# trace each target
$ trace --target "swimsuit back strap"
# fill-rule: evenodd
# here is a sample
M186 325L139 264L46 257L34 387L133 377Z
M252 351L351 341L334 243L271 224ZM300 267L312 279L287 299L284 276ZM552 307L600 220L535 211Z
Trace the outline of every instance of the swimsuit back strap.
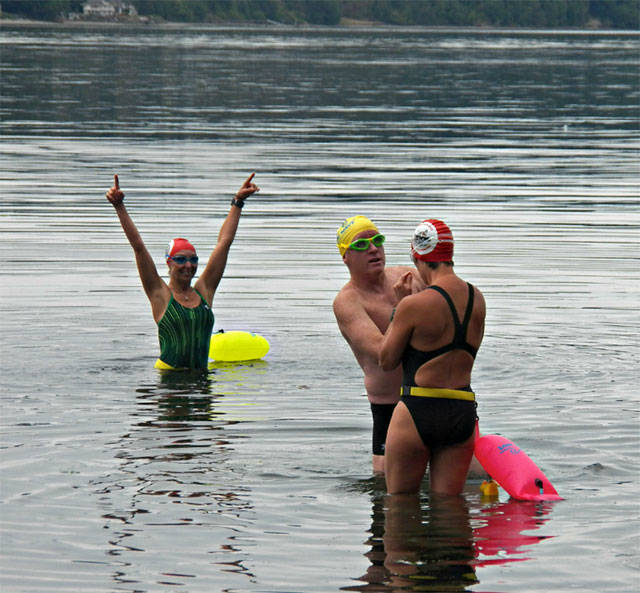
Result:
M474 304L474 291L473 286L469 283L467 283L468 287L468 302L463 322L462 323L462 329L463 333L462 338L466 339L466 335Z
M434 290L440 294L444 297L451 311L453 318L455 326L455 334L457 334L460 323L455 306L449 294L443 289L440 286L434 285L427 288Z
M468 300L464 316L463 323L460 322L455 306L449 294L443 289L436 285L427 287L434 290L444 297L450 309L454 323L454 337L451 343L434 351L434 357L455 349L461 349L467 351L475 358L477 350L467 342L466 338L468 326L472 314L474 303L474 290L472 285L467 282L468 290Z
M469 283L467 283L468 287L468 301L463 322L460 331L460 347L469 353L475 358L478 349L471 345L467 340L468 328L472 313L474 304L474 287Z

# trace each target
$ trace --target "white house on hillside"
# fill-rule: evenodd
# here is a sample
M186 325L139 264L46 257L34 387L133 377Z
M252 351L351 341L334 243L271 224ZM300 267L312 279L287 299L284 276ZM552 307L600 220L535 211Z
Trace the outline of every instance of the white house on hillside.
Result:
M130 16L137 16L137 11L133 5L123 1L124 0L87 0L83 5L83 15L104 18L111 18L123 15Z

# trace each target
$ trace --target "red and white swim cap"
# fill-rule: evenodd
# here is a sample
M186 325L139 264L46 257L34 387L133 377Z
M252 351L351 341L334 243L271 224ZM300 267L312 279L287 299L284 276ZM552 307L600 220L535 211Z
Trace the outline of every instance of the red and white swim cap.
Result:
M187 240L183 238L173 238L170 242L167 248L165 256L167 258L174 255L179 252L184 250L196 252L195 247Z
M411 253L417 259L428 262L447 262L453 259L454 244L452 232L444 222L436 219L427 219L422 222L416 227L411 244Z

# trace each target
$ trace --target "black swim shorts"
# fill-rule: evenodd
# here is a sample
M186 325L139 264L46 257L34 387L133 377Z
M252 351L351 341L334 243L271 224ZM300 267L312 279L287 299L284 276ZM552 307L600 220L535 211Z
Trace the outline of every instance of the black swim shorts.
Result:
M373 419L372 450L374 455L384 455L384 450L387 433L390 421L396 404L378 404L370 403Z

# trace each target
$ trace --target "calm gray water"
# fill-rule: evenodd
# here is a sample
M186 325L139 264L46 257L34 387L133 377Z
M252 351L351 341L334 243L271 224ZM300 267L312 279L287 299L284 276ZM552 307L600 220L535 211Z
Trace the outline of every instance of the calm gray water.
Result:
M376 29L185 28L177 30L3 26L0 30L2 159L0 227L4 254L0 277L2 379L0 533L2 593L138 592L327 593L342 591L420 591L632 593L640 588L638 302L640 37L636 34L451 31ZM344 217L359 213L369 215L386 234L388 263L408 264L408 239L417 222L427 217L442 217L454 229L458 273L483 289L488 305L487 334L474 374L482 431L506 435L529 453L567 500L543 505L481 498L477 481L470 480L460 501L430 499L426 489L415 506L387 498L370 470L370 417L359 370L335 326L330 303L348 276L334 245L335 231ZM213 244L231 195L248 173L255 170L262 191L248 202L215 306L217 328L259 331L272 343L264 362L216 367L209 376L161 375L153 369L157 348L155 329L131 253L104 193L118 172L131 212L160 267L167 239L185 235L204 252Z

